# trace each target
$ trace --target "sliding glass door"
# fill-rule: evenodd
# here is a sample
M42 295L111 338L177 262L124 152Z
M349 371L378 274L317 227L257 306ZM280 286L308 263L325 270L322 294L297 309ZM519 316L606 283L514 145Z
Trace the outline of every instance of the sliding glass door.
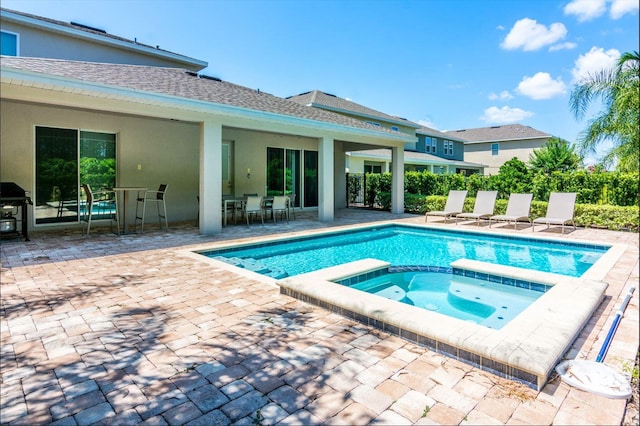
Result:
M298 150L279 148L274 148L268 147L267 152L267 196L282 195L295 195L295 206L299 206L303 205L306 207L317 206L317 152L313 151L304 151L304 174L301 165L303 164L302 151Z
M85 196L79 189L81 184L89 184L94 191L116 186L116 134L43 127L36 127L35 175L35 214L36 224L79 221L81 212L81 199Z

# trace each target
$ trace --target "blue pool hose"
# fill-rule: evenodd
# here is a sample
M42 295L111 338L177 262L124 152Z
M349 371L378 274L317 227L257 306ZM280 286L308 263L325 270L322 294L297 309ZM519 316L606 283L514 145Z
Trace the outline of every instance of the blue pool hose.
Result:
M624 314L624 312L630 300L635 289L632 285L629 290L618 310L614 319L614 321L606 337L602 347L596 359L596 362L603 362L617 329L620 322Z

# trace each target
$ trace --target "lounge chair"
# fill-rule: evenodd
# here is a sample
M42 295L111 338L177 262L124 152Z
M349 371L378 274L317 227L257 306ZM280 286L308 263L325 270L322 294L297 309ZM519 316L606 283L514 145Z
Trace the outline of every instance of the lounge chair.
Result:
M576 193L551 192L545 217L537 218L533 220L533 231L535 231L535 224L538 223L546 224L548 229L550 225L562 225L562 233L564 234L565 223L571 223L575 231L576 227L574 221L574 211L575 207Z
M494 211L497 194L497 191L478 191L475 202L473 212L467 213L461 213L456 216L456 225L459 218L466 219L475 219L478 226L480 219L486 219L493 215Z
M426 212L425 217L425 222L429 221L428 220L428 216L440 216L445 218L445 221L450 218L453 217L462 212L467 192L466 190L451 190L448 195L444 210L440 211L434 211Z
M532 198L532 194L520 194L512 193L510 196L505 214L501 215L494 215L489 218L489 227L491 227L491 223L493 220L498 221L505 221L510 224L512 221L515 229L517 228L517 222L526 220L531 224L530 213L530 209Z

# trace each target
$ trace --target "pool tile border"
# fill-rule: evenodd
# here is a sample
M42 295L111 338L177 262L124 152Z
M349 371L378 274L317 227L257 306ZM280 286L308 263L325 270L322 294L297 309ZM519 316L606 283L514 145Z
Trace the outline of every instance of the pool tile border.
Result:
M397 336L429 349L435 352L455 359L494 374L500 377L517 381L538 391L538 377L533 373L504 364L470 351L458 348L447 343L421 335L413 331L394 325L348 309L343 308L334 304L282 286L280 293L327 310L365 325L370 326Z
M445 273L488 281L495 283L544 293L553 287L547 284L488 273L458 268L433 266L410 265L412 266L390 266L386 269L379 269L343 279L332 281L338 284L351 287L364 281L377 278L388 273L401 272L430 272Z
M359 291L335 282L388 269L389 263L374 259L366 259L279 280L280 292L310 304L318 306L364 324L401 337L504 378L521 382L534 389L540 390L553 372L553 368L573 342L602 300L607 284L597 281L578 279L543 272L539 272L463 259L454 262L451 268L513 280L514 284L519 283L528 285L532 282L549 287L548 291L500 330L491 329Z

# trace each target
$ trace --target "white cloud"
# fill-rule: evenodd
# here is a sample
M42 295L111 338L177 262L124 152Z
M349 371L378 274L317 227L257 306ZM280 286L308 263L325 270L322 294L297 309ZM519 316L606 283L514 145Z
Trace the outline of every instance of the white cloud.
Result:
M610 17L613 19L619 19L624 15L628 13L637 13L640 8L640 2L637 0L612 0L612 3L610 11Z
M578 21L582 22L590 20L603 15L606 11L606 0L573 0L566 5L564 9L565 15L576 15Z
M535 100L549 99L562 94L566 93L566 86L560 77L555 80L547 73L543 72L539 72L531 77L525 76L522 81L518 84L517 91L521 94Z
M491 123L501 124L517 122L533 115L533 113L519 108L513 108L506 106L500 108L493 106L485 109L484 114L481 118L484 122Z
M573 49L577 47L577 43L571 42L566 42L554 45L553 45L549 47L549 51L568 50L569 50Z
M491 100L509 100L513 98L513 95L507 91L506 90L499 93L500 94L492 93L487 97Z
M430 128L436 130L438 130L436 126L432 121L428 120L417 120L416 123L421 125L422 126Z
M566 27L561 23L552 23L548 29L545 25L539 23L535 20L528 18L523 18L515 23L512 29L501 44L502 49L512 50L521 48L526 51L538 50L544 46L553 44L563 39L567 33Z
M614 68L620 56L620 52L615 49L610 49L606 51L602 48L593 46L590 51L578 57L574 64L574 68L572 69L573 83L576 83L590 75L594 75L603 70Z

